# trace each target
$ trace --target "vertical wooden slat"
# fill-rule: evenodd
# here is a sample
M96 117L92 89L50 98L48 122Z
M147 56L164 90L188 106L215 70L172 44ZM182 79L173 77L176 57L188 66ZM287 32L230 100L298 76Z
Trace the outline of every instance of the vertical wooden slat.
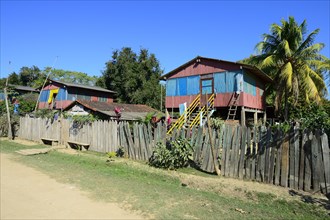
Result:
M324 193L325 193L325 189L326 183L325 178L324 163L322 150L321 139L321 132L320 130L316 130L315 134L317 139L317 155L318 153L317 167L319 179L320 183L319 181L320 186L319 187L321 192Z
M256 164L257 160L257 148L256 150L257 136L256 134L257 130L255 126L253 129L253 138L252 153L253 157L252 155L251 166L251 179L253 180L257 179L257 175L256 172L257 174L256 168L257 168Z
M244 160L246 148L246 142L247 130L245 126L243 126L241 130L241 138L240 155L238 171L238 175L239 179L243 179L243 175L244 165L245 164Z
M225 176L229 176L230 174L230 168L231 164L230 163L232 151L231 146L232 148L233 133L232 133L234 129L233 128L232 126L228 125L229 132L226 134L228 135L227 138L226 155L225 168Z
M286 135L284 138L284 140L282 146L282 153L281 170L281 186L287 187L288 185L288 181L289 163L289 138L287 134Z
M282 154L282 140L283 136L282 135L282 131L280 130L278 130L275 137L276 143L277 154L276 155L275 175L275 185L279 185L280 183L281 168Z
M198 131L195 147L194 161L197 163L199 163L200 159L201 152L202 148L203 138L204 138L203 133L203 129L201 126L198 130Z
M246 160L245 177L247 179L251 179L251 164L252 157L252 153L251 149L252 151L251 143L252 145L251 138L251 129L249 128L247 128L247 144L246 149L247 151L246 156Z
M305 141L302 147L304 148L305 156L305 160L304 158L305 163L304 182L304 190L306 191L310 191L311 187L312 167L312 156L311 145L312 135L311 131L307 130L305 132L304 130Z
M239 153L241 141L242 136L241 133L242 131L241 126L237 126L237 132L236 139L234 147L234 151L233 170L232 176L234 177L238 177L239 160L240 158Z
M266 136L264 142L263 141L264 147L264 156L265 154L264 163L264 182L269 183L270 169L270 163L271 145L271 137L272 131L270 127L266 132Z
M202 151L201 158L203 158L202 164L201 165L201 169L205 171L207 171L207 167L209 159L209 136L207 133L205 136L204 142L202 147Z
M294 129L294 189L298 189L299 175L299 158L300 160L299 154L300 156L299 148L299 144L300 142L299 137L300 139L299 130L299 126L295 126Z
M221 172L222 176L225 176L225 166L227 147L227 140L228 126L224 125L223 130L224 128L223 138L222 147L221 158L221 162L220 164L221 168Z
M325 184L325 193L330 193L330 158L329 145L329 141L326 133L323 133L321 137L322 154L323 156L324 166Z
M269 176L268 183L269 183L273 184L274 178L274 171L275 173L274 169L275 165L276 147L276 140L274 137L273 140L270 146L270 151L271 149L270 154L271 154L270 157L269 172ZM276 136L276 134L273 135Z
M307 134L306 136L305 132L302 132L301 138L300 153L299 170L298 188L299 190L303 190L304 188L304 181L305 163L305 153L304 146L307 140Z
M312 167L312 177L313 191L315 191L319 190L319 182L320 184L319 176L320 178L318 163L319 158L318 151L318 141L316 135L314 135L311 142Z

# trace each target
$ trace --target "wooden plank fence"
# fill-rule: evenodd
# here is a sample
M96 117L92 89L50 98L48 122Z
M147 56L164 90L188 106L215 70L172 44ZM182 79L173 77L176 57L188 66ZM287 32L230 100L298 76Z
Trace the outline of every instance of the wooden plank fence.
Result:
M163 123L154 128L149 124L108 121L97 121L81 126L64 119L53 121L45 119L25 117L20 119L19 138L40 142L42 138L58 139L61 144L65 144L69 141L76 141L90 144L89 150L100 152L113 152L122 147L130 159L147 161L151 157L153 149L157 142L163 142L176 139L180 136L189 139L194 149L193 159L197 167L205 172L215 173L210 143L214 143L216 156L218 160L222 176L256 181L307 191L319 191L323 193L330 193L330 154L328 138L326 134L319 131L313 131L307 130L301 131L296 127L292 128L289 133L285 134L279 130L268 129L264 127L252 128L230 125L224 125L221 129L212 131L212 141L206 129L201 127L188 130L173 130L171 137L166 137L166 127Z
M330 193L330 157L329 144L327 135L317 130L313 132L309 130L300 131L297 127L292 128L288 135L279 130L266 129L265 127L257 128L252 129L240 126L224 125L219 131L213 131L214 142L216 147L216 155L218 159L222 176L252 180L292 188L292 189L326 193ZM195 149L193 157L196 164L201 170L212 173L214 172L209 136L206 129L200 128L189 131L191 138L190 142ZM172 134L172 138L176 137L180 131L176 131L177 134Z

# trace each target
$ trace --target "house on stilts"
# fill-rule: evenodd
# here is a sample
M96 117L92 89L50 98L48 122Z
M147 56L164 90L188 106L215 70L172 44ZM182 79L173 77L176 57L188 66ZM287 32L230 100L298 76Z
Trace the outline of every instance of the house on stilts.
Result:
M166 81L166 102L165 106L170 115L181 110L181 116L173 127L181 128L183 126L187 126L191 127L203 124L208 113L215 117L220 117L229 122L236 122L246 126L247 119L252 119L255 124L259 118L266 120L265 89L266 85L272 82L271 78L259 69L253 66L241 63L197 56L197 57L187 62L175 69L162 76L161 79Z

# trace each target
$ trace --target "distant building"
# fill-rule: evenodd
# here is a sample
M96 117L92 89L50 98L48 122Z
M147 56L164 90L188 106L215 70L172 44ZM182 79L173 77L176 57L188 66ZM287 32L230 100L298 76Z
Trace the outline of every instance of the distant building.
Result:
M245 64L203 57L198 56L161 77L162 80L166 80L166 109L170 112L179 112L179 108L184 102L188 107L196 98L200 98L196 102L199 106L191 116L197 115L202 106L206 104L206 97L214 96L214 114L228 120L240 120L242 124L246 124L245 117L253 117L255 122L260 116L266 118L265 112L266 108L265 101L265 88L267 84L272 82L272 79L266 74L257 68L253 66Z
M15 94L15 96L17 96L22 95L30 93L36 93L39 91L36 89L31 87L18 85L9 84L8 87L13 90L18 94ZM2 91L0 91L0 101L4 100L5 98L4 92ZM13 97L9 97L10 100Z
M100 87L94 86L90 86L77 84L62 82L54 80L48 80L45 87L42 89L39 102L39 109L64 109L76 100L81 100L93 102L99 102L112 103L114 99L115 92Z
M153 113L158 113L158 110L152 108L146 105L136 104L127 104L103 102L99 102L83 100L76 100L62 110L74 115L85 115L92 114L103 120L107 120L134 121L144 119L148 113L152 112Z

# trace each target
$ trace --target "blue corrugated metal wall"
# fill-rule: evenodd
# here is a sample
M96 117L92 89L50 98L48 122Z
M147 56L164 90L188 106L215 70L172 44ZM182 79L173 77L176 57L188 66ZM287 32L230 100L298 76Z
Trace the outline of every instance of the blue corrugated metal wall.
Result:
M166 96L175 96L176 94L176 79L170 79L166 81Z
M41 93L40 98L40 102L47 102L47 101L49 97L49 92L51 91L47 90L42 90Z
M200 93L200 76L189 76L191 77L187 77L187 95L195 95Z
M220 73L215 73L214 76L214 88L216 93L225 93L226 91L226 73L224 72Z
M237 70L239 71L223 72L214 74L214 88L216 93L233 93L239 89L239 82L242 76L244 81L242 91L249 94L256 96L256 80L246 73L242 73L242 70ZM170 79L166 81L166 96L176 96L195 95L200 93L200 76L192 76L188 77L184 77L180 78Z
M244 73L244 92L250 94L254 96L256 96L256 80L251 77L250 75L245 72Z
M182 77L184 78L178 78L177 81L177 85L176 96L183 96L187 95L187 77Z
M230 93L234 92L238 90L238 81L237 81L240 77L238 76L243 74L242 73L239 69L239 71L223 72L214 74L214 86L216 93Z
M56 97L56 100L60 101L65 100L66 100L66 89L60 88L58 93Z
M166 81L166 96L177 96L194 95L199 94L200 88L200 83L199 85L200 77L201 76L191 76L187 77L184 77L180 78L170 79Z

